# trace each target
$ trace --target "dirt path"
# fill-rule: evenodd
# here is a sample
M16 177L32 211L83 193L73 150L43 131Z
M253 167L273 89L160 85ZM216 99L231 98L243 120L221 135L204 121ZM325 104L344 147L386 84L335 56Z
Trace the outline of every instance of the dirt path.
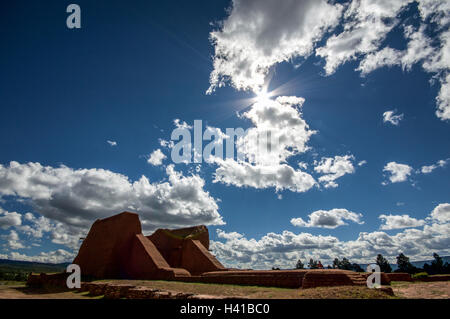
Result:
M401 298L416 299L450 299L450 281L444 282L414 282L416 283L399 282L395 283L391 286L396 296Z

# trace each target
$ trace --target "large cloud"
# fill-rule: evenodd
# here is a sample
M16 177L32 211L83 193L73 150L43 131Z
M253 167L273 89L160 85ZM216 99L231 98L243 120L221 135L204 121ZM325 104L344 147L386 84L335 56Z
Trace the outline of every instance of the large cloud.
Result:
M274 266L286 268L293 268L297 260L302 259L305 263L309 258L320 259L325 264L331 264L334 258L349 258L352 262L363 263L374 262L377 254L381 253L391 261L395 263L395 257L402 252L414 260L430 259L433 251L445 256L450 253L450 224L445 217L440 219L447 222L437 222L432 219L431 224L426 224L422 221L421 229L412 228L406 229L391 236L384 231L361 232L355 240L343 241L333 236L313 235L309 233L302 233L296 234L289 231L284 231L280 233L269 233L259 239L247 238L243 235L235 232L229 233L217 229L219 240L211 242L211 249L216 256L227 265L231 267L237 267L263 269L269 269ZM440 204L433 211L435 216L442 216L448 213L450 204Z
M295 218L291 219L291 224L295 226L302 227L314 227L334 229L340 226L349 225L344 221L348 220L359 224L364 224L361 220L362 214L349 211L346 209L339 209L335 208L330 210L321 210L315 211L308 215L309 221L305 222L302 218Z
M393 214L387 215L383 214L378 217L383 221L383 223L379 229L386 230L399 229L423 226L426 222L423 220L419 220L410 216L406 214L400 215L391 215Z
M166 171L168 181L151 183L145 175L135 182L130 182L127 176L102 169L74 169L64 166L57 167L43 166L39 163L30 163L22 164L12 161L9 166L0 165L0 196L9 195L27 199L36 211L45 217L69 227L73 234L78 234L79 230L85 230L95 219L106 217L125 210L130 210L139 213L145 229L154 229L158 227L179 227L199 224L216 225L224 224L222 218L219 214L216 201L209 193L204 190L204 180L197 175L183 176L183 174L174 170L173 166L167 166Z
M210 87L208 92L212 92L217 87L222 87L228 80L237 89L249 89L257 91L262 87L270 67L283 61L287 61L299 56L308 56L312 52L315 42L321 38L325 32L337 24L342 10L342 5L333 5L323 0L307 0L303 1L291 0L278 1L266 0L233 0L229 15L221 24L219 30L210 33L210 37L215 47L214 68L210 77Z
M221 22L218 30L211 32L210 37L215 49L212 71L210 77L209 93L229 82L234 87L239 90L251 89L257 93L267 82L269 69L279 63L292 60L297 57L307 58L315 50L315 54L325 60L324 70L327 75L333 74L343 63L360 59L360 63L356 70L360 71L363 76L383 66L399 66L408 71L413 65L421 63L424 70L431 73L442 85L436 98L437 108L436 115L441 119L446 120L450 119L450 32L450 6L446 0L354 0L339 4L333 1L315 0L300 1L292 0L281 1L267 0L233 0L232 6L226 19ZM401 26L405 29L404 37L407 42L406 48L402 50L385 46L387 37L396 26ZM401 14L407 9L416 10L412 3L418 3L417 17L402 21ZM413 20L418 17L421 26L416 27ZM324 43L321 47L315 48L319 40ZM337 31L330 36L328 31ZM428 34L434 34L433 39Z
M24 254L16 252L12 252L8 255L6 257L11 260L28 261L32 262L51 263L61 263L71 261L75 257L74 253L63 249L57 249L57 250L46 252L42 252L37 255L31 256Z
M440 223L446 223L450 222L450 204L448 203L442 203L435 207L431 213L431 218L436 221Z
M0 228L4 229L8 229L9 227L21 225L22 221L22 217L19 213L15 212L8 212L0 208Z
M224 159L216 158L211 161L218 165L215 174L214 182L219 182L240 187L269 188L274 188L278 191L286 189L296 192L305 192L317 184L313 177L299 168L294 168L287 163L288 158L303 153L308 149L307 143L311 135L315 133L302 118L301 109L304 99L291 96L281 96L274 100L266 99L258 101L251 106L250 110L242 114L242 118L249 119L254 126L248 129L244 135L237 138L236 143L237 150L241 157Z

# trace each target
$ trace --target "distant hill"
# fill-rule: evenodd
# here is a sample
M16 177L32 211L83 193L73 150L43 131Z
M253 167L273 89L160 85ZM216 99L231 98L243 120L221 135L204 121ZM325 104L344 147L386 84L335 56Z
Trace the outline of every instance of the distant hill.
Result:
M430 264L435 259L429 259L431 260L419 261L411 261L411 264L416 267L419 268L423 268L423 267L425 263ZM447 262L450 264L450 256L441 256L442 259L444 263ZM392 270L394 271L398 268L396 263L393 264L391 264ZM360 264L360 266L365 270L368 264Z
M47 273L58 272L62 272L66 270L68 263L53 264L51 263L42 263L36 262L20 261L0 259L0 272L8 273L9 272L36 272L38 273L43 272Z

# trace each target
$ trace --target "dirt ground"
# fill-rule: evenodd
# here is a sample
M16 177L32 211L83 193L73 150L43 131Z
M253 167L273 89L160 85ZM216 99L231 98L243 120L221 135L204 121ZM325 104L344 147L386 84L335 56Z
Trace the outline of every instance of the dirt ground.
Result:
M441 281L439 282L416 282L412 283L404 282L392 282L391 285L395 295L401 298L416 299L450 299L450 281Z
M227 285L196 283L170 282L164 281L133 281L116 280L107 282L122 283L128 283L139 286L145 286L166 291L193 293L201 295L207 295L219 297L239 297L257 299L261 298L276 299L379 299L400 298L449 299L450 293L450 282L417 282L413 283L405 282L393 282L391 287L396 295L393 297L376 289L369 289L365 287L350 286L334 287L323 287L307 289L291 289L248 286ZM87 293L83 293L67 291L42 289L35 289L26 287L24 283L12 282L0 282L0 299L97 299L103 297L90 297Z

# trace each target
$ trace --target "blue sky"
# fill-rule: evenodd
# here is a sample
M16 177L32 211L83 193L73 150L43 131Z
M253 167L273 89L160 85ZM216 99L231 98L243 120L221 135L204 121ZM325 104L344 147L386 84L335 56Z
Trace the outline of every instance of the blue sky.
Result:
M67 29L66 1L18 1L2 4L0 20L4 50L0 51L0 258L58 262L71 260L79 242L94 220L130 209L139 212L147 234L159 227L180 227L202 223L209 226L213 252L227 265L261 268L294 266L297 259L346 257L358 262L369 262L379 252L393 260L400 251L417 260L436 253L450 254L449 201L450 161L449 8L445 1L341 1L332 4L325 1L289 1L278 7L271 1L241 1L154 2L142 1L80 1L82 29ZM278 162L242 163L234 159L231 163L174 164L170 147L161 145L160 140L169 141L177 119L189 125L201 119L204 127L258 129L269 123L287 140L279 149L299 148ZM260 177L253 171L287 171L303 179L295 182L276 176ZM300 125L278 127L277 118L267 118L280 111ZM153 166L148 160L158 148L167 158ZM304 102L283 104L279 98L285 96L304 98ZM254 97L266 88L272 94L270 99L259 101Z

